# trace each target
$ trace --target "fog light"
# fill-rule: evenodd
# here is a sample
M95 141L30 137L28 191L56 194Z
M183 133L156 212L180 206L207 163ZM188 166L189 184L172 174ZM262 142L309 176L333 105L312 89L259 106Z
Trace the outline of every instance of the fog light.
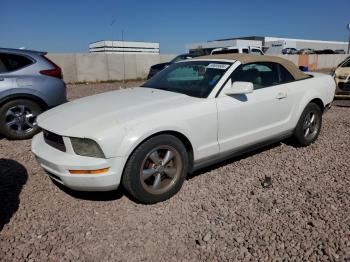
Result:
M109 170L109 168L102 168L104 169L92 170L69 170L70 174L98 174L107 173Z

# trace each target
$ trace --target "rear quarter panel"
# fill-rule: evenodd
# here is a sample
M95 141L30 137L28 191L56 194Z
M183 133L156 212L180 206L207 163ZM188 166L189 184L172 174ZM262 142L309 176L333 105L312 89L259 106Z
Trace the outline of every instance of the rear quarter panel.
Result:
M314 99L320 99L325 107L333 101L335 93L335 89L336 85L334 79L329 75L317 73L309 73L312 77L307 79L293 82L288 85L288 95L292 102L293 107L291 111L291 119L290 123L289 128L292 129L296 126L299 119L303 111L307 105Z

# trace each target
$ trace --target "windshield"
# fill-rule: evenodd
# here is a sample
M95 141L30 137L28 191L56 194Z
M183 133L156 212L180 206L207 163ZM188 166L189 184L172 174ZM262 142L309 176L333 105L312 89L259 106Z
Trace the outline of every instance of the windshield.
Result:
M212 55L217 54L226 54L235 53L239 53L239 50L237 49L224 49L220 50L214 51L213 50Z
M341 67L350 67L350 58L348 58L346 62L341 65Z
M228 62L199 61L190 61L186 62L175 63L163 70L152 78L142 85L142 87L160 89L184 94L200 98L206 98L214 88L217 83L232 64Z

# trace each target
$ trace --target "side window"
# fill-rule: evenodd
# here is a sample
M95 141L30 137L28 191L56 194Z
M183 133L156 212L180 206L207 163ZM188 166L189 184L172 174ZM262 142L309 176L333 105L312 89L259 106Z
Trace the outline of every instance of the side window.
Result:
M0 59L3 63L7 69L8 72L10 72L18 70L27 66L33 63L33 61L23 56L19 55L3 53L1 54L0 55Z
M350 59L349 59L344 63L343 64L341 67L350 67Z
M284 68L285 67L279 64L278 67L279 67L280 77L280 82L281 84L285 83L289 83L290 82L295 81L294 77L292 76L288 70Z
M3 64L2 57L1 58L2 54L0 54L0 74L3 73L4 73L8 72L7 68L4 63Z
M232 82L237 81L252 82L255 90L275 85L279 84L278 64L274 63L264 62L259 62L243 65L242 65L235 70L231 76Z
M232 49L231 48L229 53L232 54L238 54L239 52L240 51L236 48Z
M239 53L239 50L237 49L228 49L226 53Z
M249 50L247 48L243 48L242 51L242 53L249 53Z
M251 49L251 53L254 54L258 55L262 55L262 54L261 50L257 49Z

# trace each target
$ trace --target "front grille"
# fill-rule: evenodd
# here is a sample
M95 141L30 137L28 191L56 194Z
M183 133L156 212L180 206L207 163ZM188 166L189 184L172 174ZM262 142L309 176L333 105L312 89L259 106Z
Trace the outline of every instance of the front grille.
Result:
M47 144L63 152L66 152L66 148L64 143L63 138L62 136L58 135L46 130L43 131L44 137L44 139Z
M343 91L350 91L350 82L345 83L343 82L339 82L338 85L339 89L341 89Z

